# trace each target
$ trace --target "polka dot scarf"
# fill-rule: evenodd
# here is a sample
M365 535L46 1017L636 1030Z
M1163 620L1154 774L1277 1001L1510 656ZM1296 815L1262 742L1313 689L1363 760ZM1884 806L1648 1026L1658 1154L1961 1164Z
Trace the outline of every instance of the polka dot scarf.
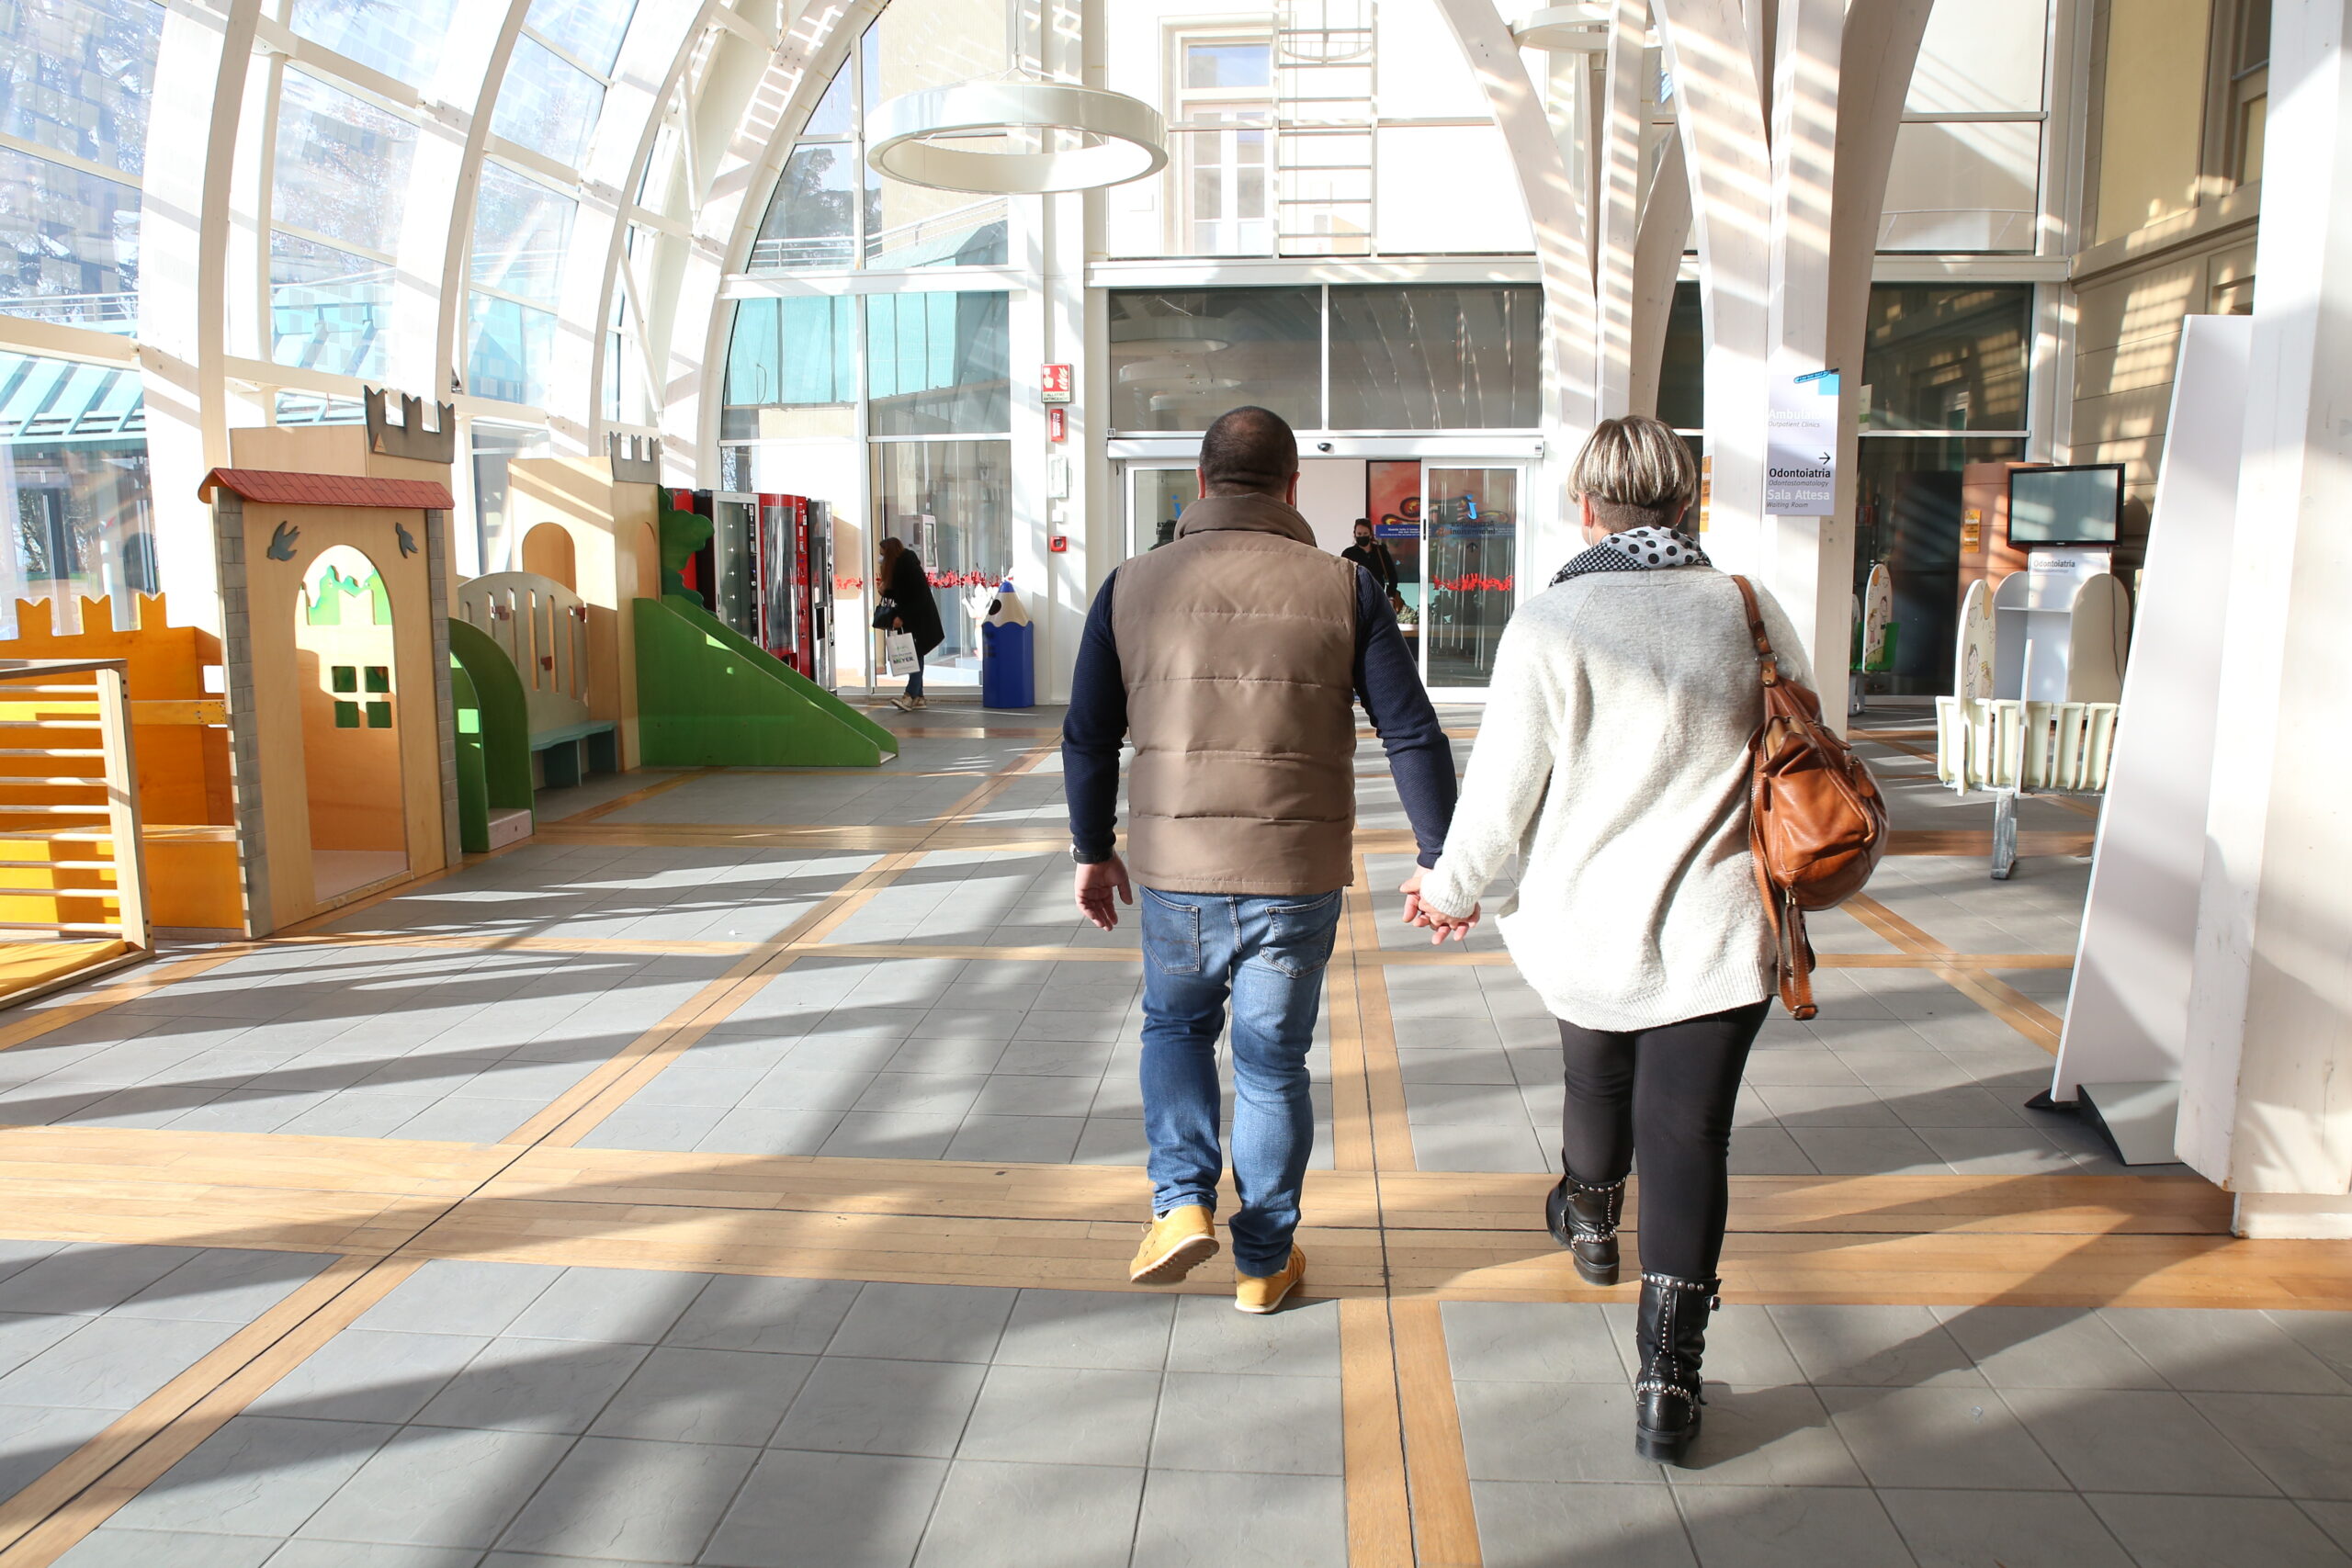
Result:
M1553 585L1591 572L1636 571L1713 564L1692 537L1676 531L1652 526L1644 526L1613 534L1573 558L1552 579Z

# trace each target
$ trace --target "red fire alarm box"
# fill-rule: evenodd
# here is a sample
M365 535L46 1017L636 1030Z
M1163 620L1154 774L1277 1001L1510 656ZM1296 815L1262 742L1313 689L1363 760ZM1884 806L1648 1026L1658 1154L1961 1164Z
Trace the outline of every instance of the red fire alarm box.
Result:
M1054 553L1066 553L1068 549L1068 539L1066 536L1049 536L1049 552Z
M1060 443L1067 441L1067 409L1062 407L1052 407L1046 410L1047 437L1050 442Z
M1073 381L1072 366L1069 364L1047 364L1041 367L1040 393L1042 402L1048 404L1068 404L1073 400Z

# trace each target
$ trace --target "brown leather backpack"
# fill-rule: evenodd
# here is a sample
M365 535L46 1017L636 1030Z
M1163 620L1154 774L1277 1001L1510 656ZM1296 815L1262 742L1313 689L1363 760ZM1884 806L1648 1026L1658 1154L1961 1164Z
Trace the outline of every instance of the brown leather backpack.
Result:
M1736 575L1759 660L1766 716L1749 743L1752 766L1750 841L1758 884L1774 929L1779 993L1791 1016L1802 1021L1816 1016L1810 976L1815 961L1804 924L1805 912L1833 908L1863 888L1886 850L1890 834L1885 801L1868 766L1839 736L1822 723L1818 695L1783 673L1768 637L1753 586Z

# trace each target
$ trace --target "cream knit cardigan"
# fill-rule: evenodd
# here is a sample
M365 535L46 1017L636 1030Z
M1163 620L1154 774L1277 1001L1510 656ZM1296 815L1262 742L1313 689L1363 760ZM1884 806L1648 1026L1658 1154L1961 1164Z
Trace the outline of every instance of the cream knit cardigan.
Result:
M1655 1027L1753 1003L1773 992L1771 939L1747 847L1748 741L1763 713L1756 659L1736 583L1711 567L1579 574L1519 607L1500 640L1487 707L1441 862L1427 876L1422 898L1442 912L1466 912L1517 853L1521 863L1517 889L1493 911L1514 962L1554 1015L1590 1029L1617 1032ZM1777 603L1758 588L1768 632L1787 672L1811 684L1802 643Z

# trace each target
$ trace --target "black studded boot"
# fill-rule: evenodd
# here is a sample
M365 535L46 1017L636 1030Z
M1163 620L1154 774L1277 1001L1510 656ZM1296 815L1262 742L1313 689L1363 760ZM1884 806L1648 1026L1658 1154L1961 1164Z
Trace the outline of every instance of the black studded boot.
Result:
M1600 1187L1585 1183L1571 1173L1566 1174L1546 1197L1545 1213L1548 1230L1559 1246L1569 1251L1580 1278L1589 1285L1607 1287L1618 1283L1620 1261L1617 1230L1623 1209L1625 1178Z
M1642 1367L1636 1383L1636 1451L1645 1459L1679 1466L1699 1431L1702 1399L1701 1367L1709 1314L1718 1304L1719 1280L1693 1280L1645 1271L1643 1275L1636 1331Z

